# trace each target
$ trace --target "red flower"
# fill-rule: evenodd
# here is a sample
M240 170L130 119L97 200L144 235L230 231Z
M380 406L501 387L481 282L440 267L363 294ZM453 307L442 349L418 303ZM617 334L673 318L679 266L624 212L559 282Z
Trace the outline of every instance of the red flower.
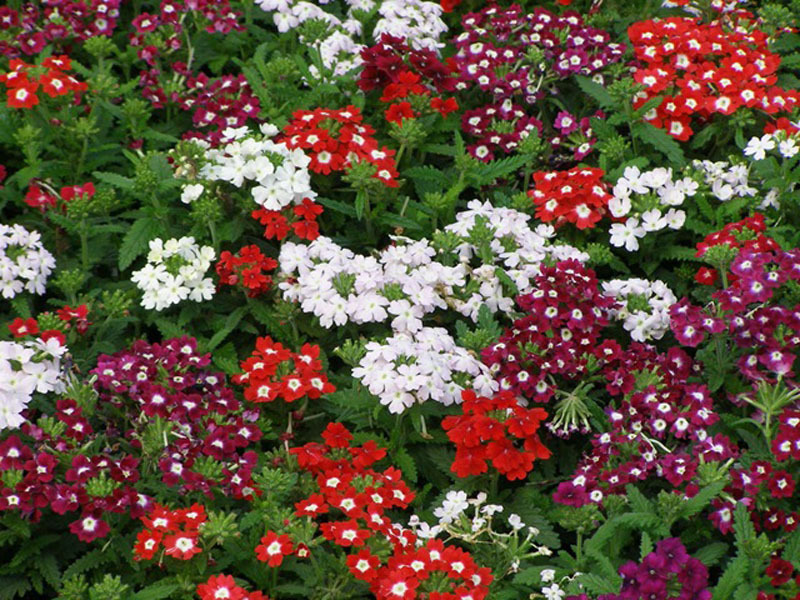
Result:
M37 321L33 318L24 319L17 317L12 323L7 326L15 338L24 337L28 335L34 335L38 333L39 329Z
M794 568L791 562L776 557L773 557L765 572L766 576L770 577L772 587L778 587L786 583L791 579Z
M160 544L163 538L163 534L159 531L153 531L148 529L144 529L137 534L137 542L134 546L134 560L150 560L160 548Z
M261 544L256 547L256 555L259 561L265 562L271 567L278 567L283 561L284 556L288 556L292 553L293 545L290 537L286 534L278 535L272 531L268 531L266 535L260 539Z
M188 560L201 552L201 548L197 544L197 533L187 533L183 532L165 536L163 542L166 554L175 558L182 560Z
M439 97L433 97L430 104L432 109L440 113L444 117L453 112L457 111L459 107L455 98L451 97L445 100Z
M390 106L385 112L385 117L387 121L399 124L402 124L403 119L407 118L410 119L416 117L411 107L410 103L404 101Z
M222 599L229 600L245 600L247 596L247 591L236 585L234 578L228 575L219 575L217 576L211 576L205 584L199 584L196 591L202 600L218 600Z
M38 83L33 83L25 81L20 83L17 87L13 87L7 90L7 106L14 108L31 108L39 103L39 99L36 93L38 87Z
M81 518L71 523L69 526L70 531L76 535L80 540L88 543L96 539L105 537L110 531L110 527L106 521L93 514L84 514Z
M358 553L349 555L346 560L348 568L355 578L364 581L372 582L377 577L378 573L377 569L380 565L380 560L375 556L366 548L362 548Z
M322 436L326 443L331 448L347 448L353 436L341 423L329 423L322 435Z
M538 172L534 174L535 189L527 192L537 207L536 217L545 222L556 220L556 226L568 222L575 224L580 229L591 228L605 213L606 206L612 197L606 190L606 185L603 181L604 171L600 169L584 167L576 167L566 171Z
M708 267L701 267L697 272L694 278L696 282L702 285L712 285L716 282L717 278L717 274L716 270Z

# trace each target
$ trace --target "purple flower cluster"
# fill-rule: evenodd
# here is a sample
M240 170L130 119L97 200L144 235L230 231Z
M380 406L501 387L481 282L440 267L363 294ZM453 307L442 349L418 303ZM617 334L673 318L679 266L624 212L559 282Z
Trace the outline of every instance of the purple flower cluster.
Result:
M569 10L560 16L537 6L532 13L525 14L519 5L515 4L506 9L491 5L477 13L468 13L462 20L464 32L454 39L457 52L453 59L459 78L458 88L467 89L476 83L481 90L491 93L497 101L518 97L527 104L533 104L544 95L543 84L575 74L590 75L620 60L625 50L624 44L611 43L608 32L586 26L578 13ZM546 65L534 64L528 59L527 52L532 47L541 49Z
M158 458L163 482L171 486L180 485L183 492L198 490L210 496L213 488L235 496L248 498L254 496L251 474L256 465L257 455L251 450L239 453L262 437L262 432L256 424L259 416L258 411L245 410L225 383L225 375L207 370L211 356L197 354L196 341L192 338L179 338L152 345L140 340L131 347L112 356L101 355L92 373L98 376L95 386L102 402L114 408L112 412L124 416L118 426L135 447L141 447L144 431L153 420L160 418L167 426L163 447ZM211 469L203 469L210 461L214 463Z
M110 36L115 29L119 15L120 0L42 0L38 2L27 2L17 10L9 6L0 6L0 31L9 32L11 41L0 40L0 54L14 58L22 54L31 55L39 54L49 43L63 48L72 41L82 41L95 36Z
M528 116L521 106L512 103L509 98L500 103L487 105L471 110L466 110L462 116L462 130L480 140L468 146L468 150L476 158L487 163L495 158L495 152L499 150L511 154L519 145L520 141L534 131L541 137L543 130L542 123L536 117Z
M668 538L657 543L654 551L645 556L641 563L628 562L619 568L619 574L624 578L620 593L602 596L597 600L636 600L643 599L710 600L712 594L708 589L708 571L703 563L689 555L679 538Z

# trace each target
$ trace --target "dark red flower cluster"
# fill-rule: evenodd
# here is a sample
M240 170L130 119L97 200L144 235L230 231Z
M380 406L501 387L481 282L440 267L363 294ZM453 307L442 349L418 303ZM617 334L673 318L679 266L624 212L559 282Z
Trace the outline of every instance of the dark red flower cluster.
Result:
M688 355L679 348L673 348L666 354L658 354L653 347L634 342L626 351L618 353L604 373L611 395L623 395L622 400L606 409L611 431L595 435L591 442L591 448L580 460L572 479L561 483L553 497L555 501L565 505L580 506L591 503L602 504L607 495L624 495L626 485L653 478L666 481L689 497L697 492L696 473L700 462L722 462L738 456L738 448L723 434L712 435L708 429L720 418L713 410L713 399L707 386L685 382L695 367Z
M83 41L94 36L110 36L116 27L119 16L120 0L41 0L36 2L26 2L16 10L7 4L0 6L0 31L7 32L0 41L0 54L11 57L17 57L21 53L32 55L42 52L49 43L62 49L74 40Z
M306 197L301 203L279 211L259 208L252 211L251 216L265 227L264 237L268 239L284 240L291 232L299 238L314 241L319 235L319 225L316 218L323 212L323 208Z
M95 188L93 182L88 182L82 185L75 185L62 187L58 197L49 191L44 189L35 183L31 183L27 193L23 200L28 206L38 209L43 213L52 208L57 208L61 199L61 211L65 213L67 204L77 198L84 198L88 199L93 197L95 193Z
M638 108L653 98L662 97L660 104L644 116L650 123L665 130L676 139L684 141L692 136L691 117L696 116L705 121L715 114L730 115L741 107L759 109L768 113L791 112L800 100L797 90L785 90L775 86L781 57L769 51L767 34L755 28L753 20L744 11L704 24L699 18L674 17L636 22L627 30L636 56L644 65L634 73L634 79L645 87L633 105Z
M26 441L15 435L10 436L0 443L0 473L10 476L2 479L10 484L0 485L0 511L18 511L27 519L38 521L47 507L58 515L79 511L82 515L68 527L84 543L105 537L111 530L106 518L112 514L128 514L133 518L140 516L151 504L151 500L137 491L133 485L139 480L139 459L127 454L113 457L106 454L84 455L81 449L82 443L94 431L73 399L62 399L57 402L54 419L61 424L61 435L51 436L30 422L23 424L21 431Z
M574 260L561 261L554 267L543 267L531 286L537 291L517 297L517 303L526 315L515 321L513 327L506 330L497 343L483 350L482 357L500 383L501 390L510 390L516 395L538 402L547 402L561 385L555 383L555 376L570 381L577 381L585 376L589 362L603 364L619 352L619 345L610 340L600 343L600 333L610 323L609 310L615 306L615 301L601 292L594 272Z
M7 88L7 106L14 108L31 108L39 103L40 99L36 92L40 90L52 98L63 96L73 92L79 93L88 90L87 83L78 81L74 76L67 73L71 68L71 60L66 56L53 56L44 59L40 65L29 64L19 59L12 59L9 64L9 71L0 75L0 80ZM75 97L76 102L80 96Z
M725 245L738 250L744 250L752 252L762 252L781 249L775 240L765 235L766 227L763 214L756 213L751 216L742 220L725 225L723 229L707 235L704 240L696 245L696 257L701 258L707 253L709 249L716 246ZM695 281L703 285L712 285L716 282L719 275L716 269L705 267L701 267L695 276ZM729 282L736 281L736 275L732 273L726 273Z
M541 408L523 408L511 392L501 392L493 398L478 397L472 390L463 390L462 395L461 415L446 416L441 424L451 442L456 443L456 454L451 470L460 477L482 474L488 470L487 461L509 480L524 479L531 470L536 459L548 459L552 453L542 444L537 432L542 421L547 418L547 413Z
M180 486L183 492L197 490L210 495L214 489L239 498L252 498L256 493L250 476L257 463L256 452L246 449L262 438L262 432L257 423L259 412L245 409L226 385L224 374L209 370L210 355L198 354L196 339L186 337L168 340L160 344L150 344L140 339L129 348L110 356L101 354L96 368L90 372L98 378L94 384L100 398L96 415L104 428L123 432L135 447L142 447L146 440L145 431L152 423L161 422L167 429L166 442L155 449L163 482L170 486ZM209 461L214 461L214 469L207 469Z
M471 155L485 163L495 159L495 152L513 153L523 139L533 132L540 136L544 133L542 123L535 116L528 116L521 106L513 103L509 98L501 103L487 105L471 110L465 111L462 117L462 130L469 135L479 138L477 142L470 144L467 148Z
M574 224L580 229L592 228L602 217L608 204L612 197L607 191L607 186L603 180L605 173L601 168L576 167L566 171L538 172L534 173L535 189L528 192L537 208L535 216L543 222L555 221L556 227L568 222Z
M328 380L322 369L322 364L319 358L320 347L315 345L304 344L299 353L295 353L268 337L259 337L256 341L256 348L251 356L239 364L244 372L233 377L234 383L246 386L244 394L246 400L255 403L271 402L277 399L293 402L303 397L317 400L321 395L334 392L335 388Z
M171 510L164 506L155 503L147 514L140 516L140 520L144 523L145 527L137 536L137 542L134 546L134 561L149 560L163 547L164 554L180 560L188 560L202 551L198 542L201 527L207 520L205 508L201 505L195 504L188 508Z
M216 576L210 576L206 583L198 584L196 592L201 600L218 600L222 599L231 600L269 600L269 597L259 591L249 592L245 589L237 585L233 577L228 575L221 574Z
M323 174L345 170L356 162L365 161L376 168L373 176L388 187L397 187L397 174L394 158L394 151L384 147L379 148L377 140L373 136L376 130L362 122L363 118L359 110L352 105L342 109L334 109L320 108L310 111L303 110L293 113L293 119L285 128L283 132L285 137L281 139L290 149L301 148L311 156L310 171Z
M216 265L216 271L220 278L219 285L238 286L246 291L248 297L256 297L268 291L272 285L272 278L265 273L275 269L278 265L277 261L264 255L256 245L249 245L241 248L235 255L228 251L224 251L220 254L220 258Z
M352 434L340 423L330 423L322 435L326 444L310 443L290 451L297 459L300 468L310 472L319 490L295 505L297 515L319 521L324 515L330 519L319 524L323 537L341 547L354 549L347 559L348 568L356 578L369 583L371 592L380 600L410 600L421 597L440 600L461 598L486 599L492 576L488 569L478 567L468 553L458 548L445 546L440 540L431 540L419 545L413 532L393 523L385 513L394 508L406 508L415 496L402 480L400 471L393 467L378 471L371 467L386 456L386 451L371 440L360 446L351 446ZM382 538L392 543L392 554L384 563L375 547L383 547Z
M452 77L452 70L440 60L436 52L426 48L413 49L401 38L384 33L377 45L361 50L362 66L358 87L364 91L378 89L383 90L386 96L386 89L393 90L392 85L402 85L402 74L411 72L423 79L425 84L432 86L439 93L454 91L456 81Z
M552 82L576 74L591 75L620 60L626 50L624 45L611 42L608 32L587 26L579 13L570 10L559 16L539 6L526 15L520 5L514 4L506 9L490 4L480 12L467 14L461 19L464 31L453 40L458 51L451 61L458 75L457 89L469 89L476 84L480 89L493 95L495 103L514 98L531 105L544 96L545 91ZM541 65L530 60L527 55L533 47L542 51L544 61Z
M62 345L67 343L62 331L68 331L72 326L74 320L75 330L81 335L85 334L91 324L88 320L88 306L84 304L74 308L67 305L55 311L61 323L59 328L40 331L38 320L32 317L25 319L18 317L11 322L8 327L14 338L21 338L33 335L37 335L45 341L56 336ZM51 313L42 313L38 316L47 315Z

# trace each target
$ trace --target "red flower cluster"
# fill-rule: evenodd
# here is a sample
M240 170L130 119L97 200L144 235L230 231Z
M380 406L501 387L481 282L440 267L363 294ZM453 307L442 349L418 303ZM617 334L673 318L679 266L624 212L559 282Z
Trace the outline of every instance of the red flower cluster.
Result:
M712 233L706 236L703 241L696 244L696 257L700 258L704 256L710 247L726 245L739 250L746 250L752 252L762 252L781 249L778 243L773 239L763 234L766 229L763 214L756 213L751 216L742 220L728 224L721 230ZM702 266L694 277L696 282L703 285L713 285L718 277L717 270ZM730 282L736 281L737 275L730 273L728 277Z
M301 110L293 113L293 120L285 127L283 141L290 149L301 148L311 155L309 169L315 173L328 174L332 172L345 170L356 162L365 161L373 165L376 169L374 177L389 187L398 187L397 174L393 157L395 151L379 146L373 135L376 131L368 125L362 123L362 115L356 107L349 106L343 109L333 109L319 108L312 111Z
M319 490L295 505L297 516L318 520L323 514L331 518L338 513L338 520L329 520L320 524L323 536L338 546L359 549L348 556L346 565L356 578L370 583L370 590L378 600L410 600L420 597L443 600L472 599L479 600L486 598L492 577L488 569L478 567L469 554L458 548L448 547L437 539L418 546L413 532L393 523L385 513L392 508L406 508L414 498L414 494L401 479L400 471L393 467L378 471L370 467L387 455L373 440L358 447L351 446L352 434L340 423L330 423L322 435L326 444L310 443L290 451L297 459L299 466L314 476ZM392 544L392 554L384 565L374 551L372 542L381 536ZM432 583L429 595L424 595L427 581Z
M201 527L207 520L205 509L202 505L195 504L186 509L171 510L156 503L146 516L141 516L140 519L146 527L137 535L137 542L134 547L134 559L138 561L143 560L150 560L163 546L165 554L180 560L188 560L201 552L198 542Z
M612 196L607 191L607 186L602 179L605 173L601 168L575 167L566 171L537 172L533 175L536 187L528 192L537 208L535 216L545 222L556 221L556 227L567 222L575 224L579 229L591 228L601 219Z
M264 235L266 239L284 240L292 231L298 238L314 241L319 235L319 227L316 219L323 212L323 208L306 197L301 203L292 207L287 207L280 211L261 208L252 211L251 216L265 226Z
M225 285L234 286L238 284L241 288L245 289L248 297L256 297L268 291L272 284L272 278L264 273L273 270L278 266L277 261L264 255L256 245L249 245L241 248L235 256L228 251L223 251L216 265L216 271L220 278L220 286Z
M15 338L21 338L33 335L37 335L44 341L55 337L61 345L66 345L66 338L61 328L51 329L40 331L39 325L37 319L32 317L25 319L17 317L7 326L9 330ZM75 309L65 306L57 311L57 315L63 323L62 327L64 331L68 330L71 326L71 321L75 319L76 329L79 334L84 334L91 323L86 318L88 311L86 305L81 305ZM46 312L39 315L40 319L43 315L51 314Z
M62 202L61 207L62 212L66 210L66 204L72 201L76 198L92 198L95 193L95 188L93 182L88 182L82 185L75 185L62 187L58 197L51 193L43 189L35 183L31 184L23 200L30 207L39 209L43 214L49 208L56 208L58 205L59 197Z
M243 588L238 586L232 576L222 574L217 576L211 576L206 583L198 585L196 591L201 600L269 600L269 598L260 591L250 592Z
M37 94L39 89L52 98L65 95L71 92L82 92L88 89L87 84L66 73L71 67L71 62L68 56L53 56L45 59L40 66L26 63L18 59L12 59L9 64L10 72L0 74L0 81L7 86L7 106L14 108L31 108L41 102Z
M692 135L691 116L696 115L705 120L716 114L730 115L741 107L760 109L768 113L791 112L800 100L799 92L775 87L780 57L768 50L768 35L754 28L744 12L727 16L725 23L719 20L704 24L698 18L674 17L637 22L627 29L637 58L645 64L637 70L633 78L646 88L636 100L635 107L640 107L654 97L662 96L660 104L644 116L651 124L664 129L677 140L685 141Z
M462 393L462 405L463 415L448 416L442 421L442 426L451 442L456 443L456 457L450 469L460 477L480 474L487 471L487 460L491 462L496 469L510 480L524 479L532 469L535 459L548 459L552 453L542 444L537 432L542 421L548 416L542 408L525 408L519 405L513 392L501 392L493 398L479 397L472 391L465 389ZM523 448L517 447L520 441Z
M284 557L292 554L294 546L289 535L283 534L279 535L272 531L268 531L265 536L260 539L260 545L256 546L255 550L257 558L260 562L265 562L271 567L278 567L283 561Z
M263 403L281 399L287 402L293 402L305 396L312 399L318 399L321 395L334 392L335 388L328 380L322 369L322 364L319 358L320 347L307 344L303 345L299 353L294 353L268 337L261 337L256 340L256 348L253 354L239 365L244 372L233 377L234 383L247 386L244 393L246 400L255 403Z

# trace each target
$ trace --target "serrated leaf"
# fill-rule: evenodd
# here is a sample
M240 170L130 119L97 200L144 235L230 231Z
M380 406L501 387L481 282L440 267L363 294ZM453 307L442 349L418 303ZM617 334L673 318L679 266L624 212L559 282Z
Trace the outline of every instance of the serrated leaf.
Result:
M136 593L131 598L131 600L160 600L164 598L168 598L175 590L179 589L179 584L160 581L150 585Z
M400 447L393 452L392 457L394 464L402 471L405 478L409 480L412 484L417 482L418 474L416 464L414 460L408 452L404 448Z
M591 78L583 76L575 76L575 80L582 91L594 99L602 108L611 109L616 107L616 103L604 86L594 82Z
M489 184L500 178L510 174L518 170L528 162L528 157L523 155L516 155L487 163L475 168L468 173L473 185L477 187Z
M157 319L155 323L161 334L163 339L177 338L186 335L186 331L174 322L165 318Z
M148 249L149 242L159 236L163 230L158 220L152 217L146 216L135 221L131 226L127 233L124 237L118 251L118 266L122 272L129 267L134 260Z
M793 531L786 542L781 553L783 559L792 563L796 569L800 569L800 528Z
M236 327L248 310L248 306L242 306L228 316L223 327L218 330L212 337L206 345L207 351L213 351Z
M94 171L91 176L98 180L120 189L127 190L133 189L134 185L134 180L116 173L108 172Z
M729 545L723 542L715 542L705 546L692 554L693 557L699 560L708 567L716 564L728 551Z
M0 600L11 600L17 596L22 597L32 588L30 584L25 578L9 577L0 578Z
M642 532L640 544L640 560L642 560L649 554L653 551L654 546L652 540L650 536L647 532Z
M723 574L720 578L712 593L712 600L730 600L736 589L743 580L747 571L748 563L747 559L742 556L738 556L729 563Z
M688 518L698 513L708 506L712 500L718 496L727 485L727 480L713 482L705 487L682 505L680 513L680 518Z
M657 150L665 155L674 166L680 168L686 164L686 160L682 150L678 142L664 130L657 128L651 124L646 122L639 122L632 125L632 133L637 137Z
M619 592L621 585L621 579L617 576L616 580L610 579L591 573L583 573L575 579L587 589L591 594L614 594Z
M626 486L626 493L628 501L633 511L643 513L653 513L652 504L634 485L630 484Z

